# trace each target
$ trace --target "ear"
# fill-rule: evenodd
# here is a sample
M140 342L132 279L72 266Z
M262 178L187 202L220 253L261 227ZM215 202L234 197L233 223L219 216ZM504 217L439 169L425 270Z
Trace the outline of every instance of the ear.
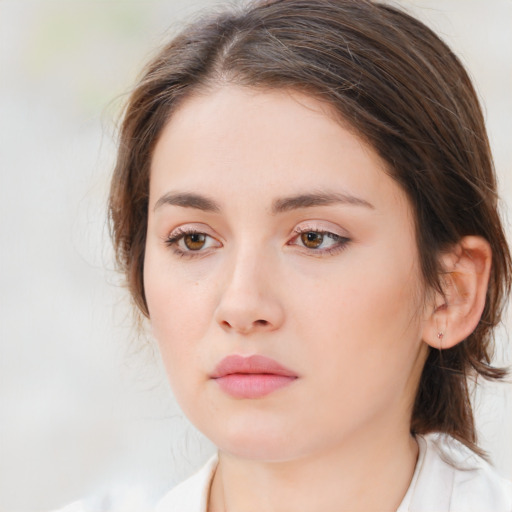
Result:
M441 262L444 272L441 278L442 294L436 291L434 296L433 305L428 306L422 339L429 345L438 349L444 349L451 348L465 339L474 331L478 324L484 309L492 259L492 252L489 244L484 238L477 236L465 236L451 250L441 255Z

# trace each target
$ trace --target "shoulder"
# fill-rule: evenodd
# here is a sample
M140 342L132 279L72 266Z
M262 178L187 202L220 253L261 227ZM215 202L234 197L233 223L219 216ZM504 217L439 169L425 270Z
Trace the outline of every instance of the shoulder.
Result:
M200 470L178 485L163 497L157 506L155 512L182 512L185 510L188 512L206 512L210 486L218 461L218 457L215 453L203 466Z
M199 470L187 479L179 484L170 491L160 500L155 508L147 506L140 501L132 500L133 496L125 496L121 499L113 499L109 495L107 500L105 498L74 502L53 512L112 512L116 511L123 512L133 511L142 512L188 512L206 512L210 486L218 461L218 456L214 453Z
M154 512L154 497L149 489L144 486L129 484L121 487L106 488L98 489L81 500L73 502L52 512Z
M442 434L431 434L417 439L421 450L416 472L412 484L409 511L419 512L435 510L450 512L512 512L512 482L506 480L497 473L492 466L464 445L449 436Z

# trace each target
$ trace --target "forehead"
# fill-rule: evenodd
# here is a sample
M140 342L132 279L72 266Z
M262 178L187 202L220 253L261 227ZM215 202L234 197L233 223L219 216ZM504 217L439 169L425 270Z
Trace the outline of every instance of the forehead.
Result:
M269 197L279 192L298 193L308 190L333 191L379 201L383 196L393 201L404 199L404 194L394 180L389 176L384 162L352 129L335 119L331 108L313 97L287 90L261 90L229 85L188 98L174 113L162 132L153 153L150 181L150 194L153 205L158 199L157 195L174 189L203 190L231 202L236 196L251 200L268 202Z

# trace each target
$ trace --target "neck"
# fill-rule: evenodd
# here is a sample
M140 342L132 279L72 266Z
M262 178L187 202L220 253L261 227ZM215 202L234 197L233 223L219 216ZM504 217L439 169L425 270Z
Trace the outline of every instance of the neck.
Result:
M336 512L348 510L352 512L386 511L393 512L398 508L408 488L413 475L418 453L418 446L406 428L400 432L387 430L387 435L358 432L338 446L332 447L329 451L310 454L306 457L277 462L242 459L223 451L219 451L219 463L211 485L208 512L254 512L264 510L268 512L314 512L320 510L324 512Z

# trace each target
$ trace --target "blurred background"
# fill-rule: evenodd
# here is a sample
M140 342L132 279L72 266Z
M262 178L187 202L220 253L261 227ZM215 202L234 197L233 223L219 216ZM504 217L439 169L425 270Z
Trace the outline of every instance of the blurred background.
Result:
M47 511L82 498L100 510L141 511L149 507L168 489L191 473L215 450L190 424L175 405L153 344L134 328L128 299L113 268L105 206L115 147L115 127L122 104L145 60L200 9L217 3L205 0L0 0L0 494L0 512ZM420 17L450 44L469 69L483 102L504 203L502 213L510 218L512 192L512 0L406 0L394 2ZM482 445L489 451L499 472L512 479L512 384L486 386L475 398ZM511 364L511 343L504 327L499 335L498 360Z

